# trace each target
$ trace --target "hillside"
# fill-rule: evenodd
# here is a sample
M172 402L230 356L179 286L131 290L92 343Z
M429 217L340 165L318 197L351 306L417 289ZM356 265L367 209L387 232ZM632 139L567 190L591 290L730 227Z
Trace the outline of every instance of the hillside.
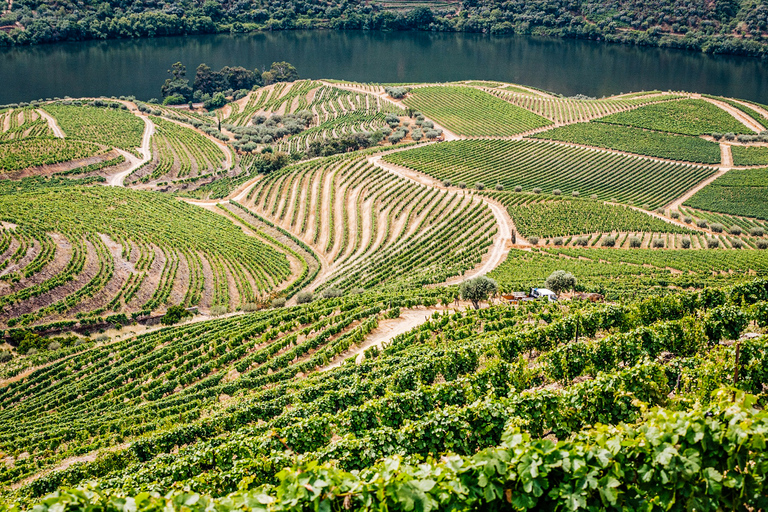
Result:
M0 46L88 40L229 32L240 33L262 30L331 29L350 30L405 30L479 32L496 35L530 34L686 49L695 51L764 56L766 51L766 8L764 4L745 0L693 5L669 0L635 3L616 0L606 3L580 1L558 2L544 0L513 3L485 0L408 2L396 0L378 3L354 2L264 2L260 0L234 3L191 3L179 0L161 6L142 2L59 2L56 9L28 0L13 0L0 14Z
M522 85L480 81L391 87L335 81L302 80L258 86L229 98L220 109L101 99L49 100L0 112L0 511L419 510L557 510L766 509L767 496L768 256L765 144L768 111L741 100L652 91L597 100L558 98ZM553 288L557 301L511 294L541 287Z

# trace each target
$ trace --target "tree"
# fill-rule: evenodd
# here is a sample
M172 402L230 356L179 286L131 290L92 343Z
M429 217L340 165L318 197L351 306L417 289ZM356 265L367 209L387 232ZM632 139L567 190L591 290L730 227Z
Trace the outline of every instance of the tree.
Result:
M185 102L191 100L193 95L193 90L189 85L189 81L186 77L186 69L181 62L176 62L168 72L174 78L167 78L161 89L163 97L174 96L180 96L184 98Z
M497 282L485 276L480 276L476 278L467 280L460 285L459 292L462 298L462 299L471 301L475 309L479 309L479 303L496 294L498 290Z
M284 61L279 62L273 62L269 71L273 76L273 80L277 82L291 82L299 79L298 73L295 67L289 63Z
M545 286L557 294L561 293L563 291L574 289L577 283L577 279L572 273L561 270L552 272L545 282Z

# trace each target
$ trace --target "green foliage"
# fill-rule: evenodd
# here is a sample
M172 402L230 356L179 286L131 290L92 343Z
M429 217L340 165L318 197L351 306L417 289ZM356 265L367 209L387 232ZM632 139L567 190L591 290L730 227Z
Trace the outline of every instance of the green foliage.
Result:
M104 152L98 145L92 143L56 138L28 138L23 139L0 142L0 172L6 174L36 166L47 165L89 157Z
M498 287L495 281L485 276L480 276L475 278L463 281L459 288L459 292L462 299L471 301L476 309L479 308L479 303L486 300L497 293Z
M745 166L768 165L768 148L764 146L746 146L732 145L731 148L734 166Z
M68 139L84 141L116 147L129 151L134 151L140 147L145 126L144 122L138 117L122 109L88 106L79 106L59 104L46 104L43 109L54 117Z
M724 110L713 104L701 99L687 99L678 101L660 103L641 107L630 111L618 113L599 119L599 122L631 126L639 128L696 136L717 132L722 133L754 133L743 124Z
M666 163L544 142L497 140L462 140L421 147L384 156L385 161L411 168L441 180L450 179L453 183L466 182L502 183L506 191L520 185L526 192L538 188L548 193L558 188L568 194L575 190L586 196L596 194L600 200L616 199L621 202L633 201L637 204L647 204L652 208L666 204L715 172L714 168Z
M551 121L474 88L454 86L437 86L413 89L412 94L403 102L408 106L421 111L428 117L447 129L461 135L476 136L508 136L549 125Z
M550 274L545 281L545 287L553 291L557 294L559 294L564 291L572 290L576 287L577 281L576 277L568 271L558 270Z
M161 321L163 325L173 325L180 322L184 319L193 316L183 305L173 305L168 308Z
M596 122L572 124L530 136L535 138L568 142L578 144L601 147L643 155L661 158L691 162L711 164L719 164L721 157L720 149L718 144L696 137L690 137L657 132L626 126L620 126Z
M761 169L731 170L697 193L685 203L685 205L707 211L752 217L768 220L768 203L766 199L768 195L768 169Z

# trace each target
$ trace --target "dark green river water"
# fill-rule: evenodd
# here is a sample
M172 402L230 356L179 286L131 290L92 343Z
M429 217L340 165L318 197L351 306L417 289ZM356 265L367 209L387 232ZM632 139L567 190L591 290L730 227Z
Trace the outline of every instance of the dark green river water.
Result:
M597 97L646 89L681 90L730 96L768 103L768 63L748 58L713 56L681 51L605 44L583 41L462 34L403 32L383 33L379 32L287 31L242 35L220 35L60 44L10 49L0 52L0 104L59 96L130 95L143 99L160 96L160 86L171 63L181 60L188 67L188 76L194 75L194 69L201 61L217 69L225 65L239 65L251 68L266 66L277 60L286 60L294 64L303 78L336 78L367 82L410 82L490 79L522 83L570 96L579 93Z

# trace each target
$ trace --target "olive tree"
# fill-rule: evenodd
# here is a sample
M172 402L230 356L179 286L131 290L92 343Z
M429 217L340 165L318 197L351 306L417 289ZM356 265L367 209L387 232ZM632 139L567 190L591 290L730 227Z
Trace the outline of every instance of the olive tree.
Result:
M475 309L479 309L479 303L496 294L498 290L498 286L496 281L485 276L479 276L465 281L460 285L459 290L462 299L471 301Z
M545 286L557 294L559 294L564 291L574 289L577 283L577 279L572 273L562 270L558 270L551 273L545 281Z

